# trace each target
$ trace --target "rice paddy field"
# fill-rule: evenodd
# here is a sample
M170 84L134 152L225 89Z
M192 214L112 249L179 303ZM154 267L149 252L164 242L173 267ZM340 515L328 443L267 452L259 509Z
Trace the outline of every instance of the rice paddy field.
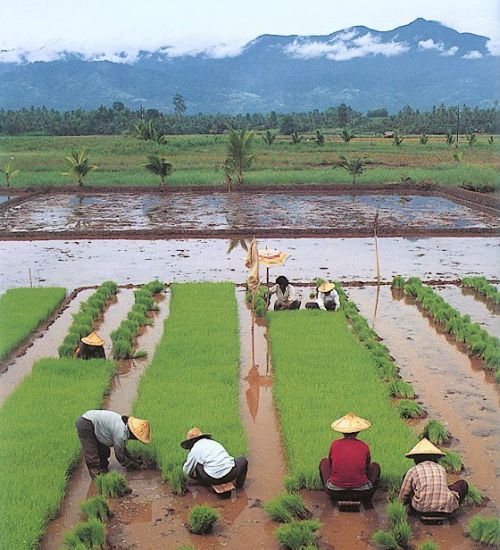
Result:
M333 162L341 155L352 157L368 156L372 163L358 181L367 185L401 181L432 182L448 186L467 184L477 186L488 185L498 187L500 162L498 139L489 145L486 136L480 136L473 148L467 145L465 135L461 137L459 149L462 153L459 162L454 158L455 148L448 145L443 136L431 136L427 145L421 145L417 136L407 136L401 146L394 145L392 140L373 137L360 137L344 144L338 136L326 136L325 146L317 146L312 135L306 135L300 144L292 144L289 136L279 136L271 146L266 145L261 136L256 135L253 153L255 159L245 178L247 184L350 184L352 179L344 170L332 169ZM142 165L146 162L146 155L156 153L164 154L173 167L173 173L166 179L167 184L184 186L197 185L215 186L224 184L224 175L221 168L226 154L226 137L222 135L170 136L162 146L125 136L39 137L0 137L0 164L10 162L20 173L10 181L12 187L63 186L71 185L71 179L61 174L67 171L66 157L74 150L88 149L90 163L99 167L85 179L86 186L153 186L159 183L155 176L147 173Z

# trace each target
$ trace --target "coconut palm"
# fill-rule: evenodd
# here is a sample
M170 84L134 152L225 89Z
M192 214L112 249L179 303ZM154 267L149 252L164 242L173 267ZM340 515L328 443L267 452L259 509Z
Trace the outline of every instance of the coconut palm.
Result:
M7 186L8 187L10 186L10 182L12 178L16 176L19 172L19 170L14 170L14 169L11 163L6 163L1 169L0 167L0 172L4 174L6 180Z
M155 154L147 155L148 162L141 165L142 166L152 173L160 177L160 186L164 185L166 177L171 174L172 170L172 164L167 161L165 157Z
M404 137L402 137L399 131L400 130L395 130L393 134L393 141L396 146L401 146L404 140Z
M354 139L354 134L353 134L352 130L346 128L344 129L343 129L340 135L344 143L346 143L350 142L353 137Z
M353 178L352 183L355 184L356 182L356 177L362 175L366 169L367 165L373 162L366 156L350 159L343 155L341 155L338 161L335 161L333 167L334 169L338 168L342 168L348 172Z
M164 133L160 131L152 120L147 121L141 120L133 126L131 130L131 134L136 138L146 141L155 141L158 143L163 143L166 141L166 137Z
M445 135L445 139L447 144L451 146L454 143L455 139L451 131L447 131Z
M266 130L266 135L262 136L265 143L269 146L273 144L276 138L276 134L273 134L270 130Z
M427 134L423 133L420 137L419 140L420 144L425 145L428 143L429 137L428 138Z
M315 141L317 145L323 146L325 142L325 139L324 135L319 131L321 130L316 130L316 132Z
M303 140L303 136L300 136L297 131L296 131L291 134L292 143L294 144L298 144Z
M477 141L477 137L475 133L468 133L466 139L469 146L469 147L473 147L475 145Z
M61 175L69 176L76 180L79 186L83 187L83 182L86 175L91 171L97 169L97 166L89 164L89 158L87 154L87 149L85 148L80 151L76 151L72 152L71 156L65 157L68 162L70 166L69 172L63 173Z
M252 153L252 144L254 136L254 132L246 129L236 130L229 127L228 134L228 141L227 156L224 170L236 175L238 184L242 184L244 180L244 172L250 168L254 157Z
M489 136L487 141L489 145L493 145L494 141L494 137L493 136Z

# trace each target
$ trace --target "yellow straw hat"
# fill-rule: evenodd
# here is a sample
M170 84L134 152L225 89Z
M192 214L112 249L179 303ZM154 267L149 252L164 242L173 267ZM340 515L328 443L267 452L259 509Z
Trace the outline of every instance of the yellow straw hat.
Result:
M424 438L416 445L415 445L411 451L404 456L411 458L415 456L424 455L446 456L440 449L434 446L428 439Z
M135 437L140 441L148 445L151 441L150 425L148 421L137 418L130 416L128 419L128 427Z
M356 415L350 412L338 420L337 420L332 423L331 426L335 431L342 433L356 433L367 429L371 427L371 422Z
M211 438L211 434L203 433L198 427L194 427L187 432L185 440L181 442L181 447L185 449L190 449L194 444L197 440L204 438Z
M103 346L104 344L104 340L96 333L98 332L92 332L87 336L82 338L81 341L85 344L86 344L90 346Z
M324 282L318 287L318 291L323 293L330 292L335 288L334 284L330 282Z

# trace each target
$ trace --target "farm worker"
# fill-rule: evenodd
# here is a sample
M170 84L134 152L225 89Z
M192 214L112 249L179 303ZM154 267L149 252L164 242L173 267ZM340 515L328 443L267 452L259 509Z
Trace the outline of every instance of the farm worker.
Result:
M301 302L301 295L289 282L285 276L279 276L276 280L276 284L268 289L268 295L276 294L276 300L274 306L274 310L299 309Z
M184 473L190 477L199 479L203 484L214 485L218 485L233 482L237 488L243 487L247 475L248 463L247 459L243 456L237 457L236 459L229 455L223 446L219 443L212 439L211 434L203 433L199 428L195 427L187 432L185 440L181 442L181 447L190 451L189 452L187 459L183 466Z
M324 282L317 287L317 297L315 301L306 303L305 307L308 309L320 309L330 311L334 311L340 308L340 299L338 294L333 283L328 282Z
M411 467L406 474L399 495L399 500L409 505L411 511L428 514L450 514L457 510L467 494L468 490L468 483L464 480L459 480L451 485L447 486L447 476L445 468L436 462L443 456L443 452L431 443L428 439L424 438L405 456L414 460L415 466Z
M138 440L148 445L151 440L149 422L130 416L123 416L115 412L106 410L89 410L79 417L76 423L77 433L82 445L85 461L91 477L95 478L98 474L108 473L108 461L110 454L110 447L114 448L116 458L120 464L131 469L140 469L143 465L131 456L127 450L126 445L129 439Z
M334 430L343 434L343 439L337 439L332 442L328 458L323 458L320 463L320 475L326 490L332 499L341 500L362 500L368 503L372 499L380 478L380 467L376 462L372 462L368 445L362 441L356 439L359 432L368 429L372 425L369 421L350 412L330 425Z
M86 360L91 359L100 358L105 359L104 345L104 341L96 332L92 332L87 336L81 339L78 347L75 352L75 357Z

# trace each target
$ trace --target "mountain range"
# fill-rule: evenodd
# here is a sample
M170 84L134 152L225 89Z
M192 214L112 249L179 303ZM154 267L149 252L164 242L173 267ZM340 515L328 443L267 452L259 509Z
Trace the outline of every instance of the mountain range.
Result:
M176 53L167 46L154 51L100 53L93 56L67 51L57 52L46 61L33 61L37 56L13 50L0 52L0 107L8 110L39 105L60 110L91 109L118 101L132 108L153 108L172 113L172 97L178 93L183 95L187 108L186 114L225 112L229 113L266 112L273 110L281 112L323 110L345 103L360 111L384 107L393 112L407 105L424 110L438 104L491 107L499 97L500 52L487 37L457 31L435 21L417 19L409 24L389 31L377 31L364 26L356 26L324 36L292 36L262 35L234 52L215 49L188 53Z

